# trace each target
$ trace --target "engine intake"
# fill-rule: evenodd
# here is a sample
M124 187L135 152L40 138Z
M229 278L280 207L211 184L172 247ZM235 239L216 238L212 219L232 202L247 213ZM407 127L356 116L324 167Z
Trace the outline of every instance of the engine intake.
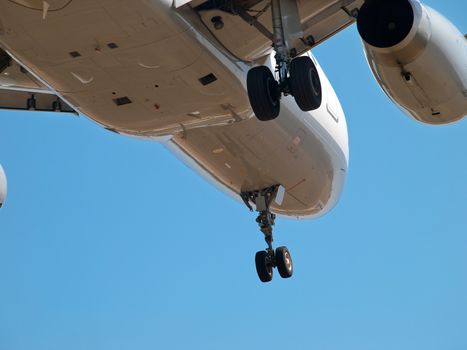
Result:
M366 0L360 9L357 25L358 30L363 40L374 47L383 48L391 47L401 42L406 38L413 26L414 22L414 12L410 3L408 0L394 0L390 1L372 0Z

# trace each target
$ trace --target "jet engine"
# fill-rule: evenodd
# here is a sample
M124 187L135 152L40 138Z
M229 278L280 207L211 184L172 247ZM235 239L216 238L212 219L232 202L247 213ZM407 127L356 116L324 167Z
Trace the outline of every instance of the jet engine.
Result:
M7 191L7 181L5 173L2 166L0 164L0 208L2 207L6 199Z
M407 113L418 121L431 124L447 124L461 119L467 115L467 38L449 21L439 13L415 0L366 0L359 11L357 22L358 30L363 41L367 59L377 81L388 96Z

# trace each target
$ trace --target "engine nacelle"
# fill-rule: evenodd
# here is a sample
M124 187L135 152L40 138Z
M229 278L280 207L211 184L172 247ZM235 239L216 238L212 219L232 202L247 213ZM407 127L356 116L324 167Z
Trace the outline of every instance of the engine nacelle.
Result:
M5 173L1 165L0 166L0 208L2 207L6 199L7 193L7 181Z
M406 112L417 120L428 124L446 124L462 119L467 113L467 39L454 25L439 13L415 0L366 0L359 12L357 23L358 30L363 40L367 59L376 79L387 95Z

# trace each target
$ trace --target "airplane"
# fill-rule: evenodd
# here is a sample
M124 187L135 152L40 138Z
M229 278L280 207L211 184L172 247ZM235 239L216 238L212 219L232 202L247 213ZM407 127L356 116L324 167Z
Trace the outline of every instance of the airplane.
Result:
M255 254L257 276L263 282L271 282L275 268L281 277L290 278L293 274L292 257L286 246L273 248L273 227L277 216L291 218L315 218L329 212L339 200L348 170L349 151L346 119L338 97L311 50L351 25L356 24L363 43L366 58L376 80L387 95L407 115L421 123L439 125L461 121L467 114L467 38L451 22L436 11L416 0L56 0L9 0L0 2L0 109L70 113L85 116L111 132L160 142L208 181L258 214L256 220L268 246ZM6 175L0 164L0 207L5 202L7 193Z

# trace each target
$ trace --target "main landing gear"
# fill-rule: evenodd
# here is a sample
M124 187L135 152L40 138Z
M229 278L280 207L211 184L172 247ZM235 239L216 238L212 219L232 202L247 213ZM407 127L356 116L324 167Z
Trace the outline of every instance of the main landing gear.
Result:
M272 233L275 220L275 215L270 210L270 205L275 198L277 194L279 186L273 186L262 190L250 192L245 192L241 194L243 200L250 210L253 210L250 201L256 204L256 210L259 214L256 220L259 225L261 232L265 235L265 240L268 246L265 250L260 251L256 253L255 260L256 268L259 279L263 282L268 282L272 280L273 276L273 269L276 268L282 278L290 278L293 273L293 265L290 253L286 246L278 247L275 251L273 248L273 235Z
M297 31L289 33L290 22L294 20L295 28L301 26L296 0L271 0L273 31L273 46L275 51L276 67L275 72L278 77L277 81L269 68L265 66L258 66L249 70L247 77L247 87L250 103L257 118L262 121L274 120L280 113L280 100L282 95L293 95L296 102L300 109L304 111L311 111L320 107L322 98L321 84L317 69L310 57L306 56L295 57L297 53L292 44L291 36L297 35ZM311 47L314 41L311 37L306 39L300 39ZM287 22L288 26L283 25Z

